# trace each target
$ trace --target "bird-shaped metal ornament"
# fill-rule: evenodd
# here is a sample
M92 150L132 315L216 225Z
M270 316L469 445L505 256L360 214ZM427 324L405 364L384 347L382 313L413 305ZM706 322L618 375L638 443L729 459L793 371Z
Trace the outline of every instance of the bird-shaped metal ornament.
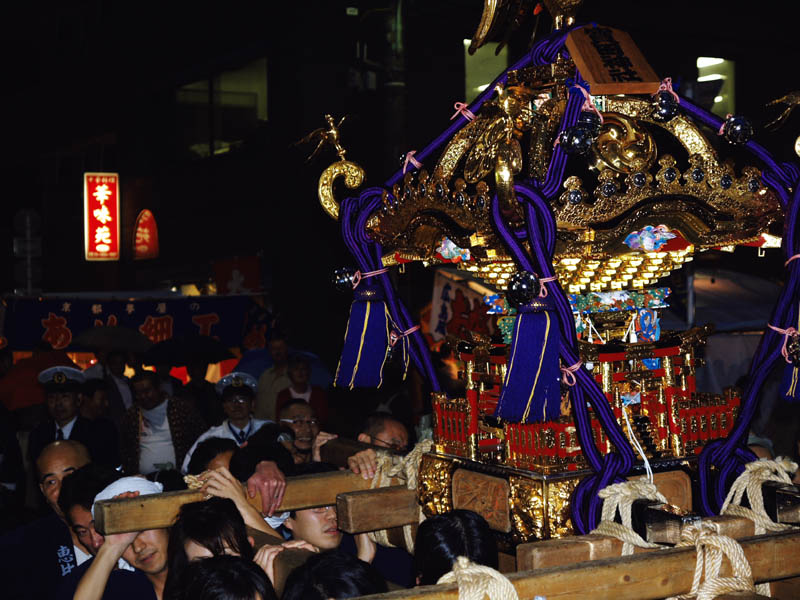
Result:
M359 187L364 181L365 173L362 167L355 163L346 160L346 151L340 142L340 128L347 118L347 116L342 117L337 123L330 114L323 115L328 126L319 128L311 132L294 145L300 145L317 142L315 149L305 161L309 162L315 158L326 144L330 144L334 147L339 159L324 170L318 182L318 195L323 208L333 219L338 219L339 211L339 204L334 197L333 188L334 181L338 176L343 176L346 187L352 189Z

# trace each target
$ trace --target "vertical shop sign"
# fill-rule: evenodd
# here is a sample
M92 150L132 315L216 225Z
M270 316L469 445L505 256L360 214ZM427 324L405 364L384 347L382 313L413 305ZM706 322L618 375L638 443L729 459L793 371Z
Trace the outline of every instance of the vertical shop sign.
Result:
M84 173L84 215L85 257L86 261L105 261L120 260L120 210L119 177L117 173Z

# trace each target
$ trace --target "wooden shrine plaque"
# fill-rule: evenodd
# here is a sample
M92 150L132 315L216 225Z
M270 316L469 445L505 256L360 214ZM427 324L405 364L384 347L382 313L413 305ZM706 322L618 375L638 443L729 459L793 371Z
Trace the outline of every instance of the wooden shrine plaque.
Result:
M452 504L454 509L466 509L471 510L484 517L493 530L507 533L511 531L511 526L509 500L510 490L508 482L504 479L463 469L457 469L452 476Z
M652 94L657 91L660 83L659 79L629 35L625 32L606 26L587 26L570 32L567 38L566 44L572 58L583 77L590 85L590 93L594 95L629 94Z

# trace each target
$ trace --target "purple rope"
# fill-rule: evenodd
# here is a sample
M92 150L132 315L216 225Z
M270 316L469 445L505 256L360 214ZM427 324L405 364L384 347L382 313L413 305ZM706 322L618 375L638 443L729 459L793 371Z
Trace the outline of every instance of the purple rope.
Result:
M602 504L597 493L610 483L619 480L621 475L629 472L636 459L632 449L624 433L620 427L606 397L593 377L585 370L581 369L576 374L577 383L572 390L572 410L579 438L584 455L596 474L584 479L580 494L574 497L571 509L578 531L586 533L595 527ZM519 183L516 187L517 194L526 204L526 221L528 225L529 241L535 261L543 276L553 276L552 257L555 242L556 224L548 204L535 190ZM565 295L558 282L548 282L548 295L554 300L562 329L562 340L561 355L566 364L573 364L579 360L572 312ZM604 457L595 445L592 433L590 414L586 406L586 398L591 405L603 429L616 448L616 452Z
M753 140L744 145L751 152L767 165L767 170L772 172L781 181L781 187L790 188L800 174L795 166L790 163L779 164L765 148ZM698 121L708 126L717 131L724 121L717 116L693 104L688 100L680 96L680 105L686 113Z
M509 72L528 66L529 64L536 65L550 64L554 62L559 52L563 47L567 36L570 32L586 25L582 24L565 29L555 31L535 44L529 53L500 74L474 102L467 109L475 115L482 106L495 92L496 85L501 84L505 85ZM469 120L461 114L457 117L451 125L431 142L421 151L416 153L415 158L421 163L443 144L454 136L460 129L468 124ZM386 181L385 187L391 189L404 175L402 167ZM407 166L406 173L417 168L410 164Z
M741 404L741 410L733 429L727 438L707 444L700 456L699 469L702 508L706 515L715 514L722 505L732 478L742 471L744 463L754 459L754 455L743 445L758 403L757 396L772 366L779 359L783 336L767 328L754 355L749 372L749 384ZM767 166L762 172L762 180L775 191L786 214L784 231L783 248L787 259L800 251L796 240L798 220L800 209L800 170L793 163L778 163L766 149L752 139L744 146ZM798 300L800 296L800 273L794 261L789 267L789 277L772 312L770 323L785 328L796 322ZM695 105L682 97L679 102L684 111L694 119L716 130L722 125L722 119ZM712 473L713 466L718 474L715 479ZM794 195L790 198L790 188L794 188Z
M341 229L345 243L362 271L370 271L380 268L382 254L380 245L370 240L366 234L366 223L370 216L382 203L383 188L368 188L362 192L358 199L349 198L341 203ZM410 335L409 353L412 361L419 372L428 379L433 391L438 393L441 389L423 335L418 331ZM406 308L397 296L388 274L384 273L378 277L384 291L387 306L394 321L405 330L411 327L412 321ZM374 256L370 249L374 248Z
M781 359L782 335L770 329L765 329L751 364L749 375L750 380L741 405L741 411L729 436L706 446L700 456L699 468L702 506L705 514L714 514L723 503L731 477L741 471L744 463L752 459L752 454L744 448L750 424L758 405L758 394L772 366ZM789 277L772 312L770 323L784 329L796 322L798 300L800 296L800 266L794 260L789 266ZM783 249L787 259L800 251L797 236L798 218L800 214L800 190L796 184L785 220ZM715 481L712 475L711 466L716 466L719 473Z

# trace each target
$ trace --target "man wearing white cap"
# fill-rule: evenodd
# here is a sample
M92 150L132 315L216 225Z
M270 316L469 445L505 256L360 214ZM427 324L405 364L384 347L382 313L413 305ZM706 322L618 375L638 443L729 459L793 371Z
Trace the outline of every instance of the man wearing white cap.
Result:
M74 576L61 587L57 598L81 600L120 599L134 598L138 600L162 599L168 564L167 555L168 529L153 529L139 532L106 535L94 558L77 569ZM95 497L95 502L115 498L129 498L162 492L161 484L152 482L140 477L124 477L109 485Z
M253 404L258 383L255 378L245 372L233 372L220 379L216 385L216 393L221 396L223 410L227 418L220 425L212 427L200 436L187 453L182 466L182 473L187 474L191 458L198 444L210 438L220 438L234 440L240 447L265 424L271 421L252 418Z
M116 431L103 429L79 414L81 388L85 381L83 372L74 368L62 366L56 366L44 370L36 377L46 392L46 407L50 418L41 423L30 432L28 451L30 461L34 464L43 448L54 441L71 440L80 442L87 448L93 461L113 468L119 466L120 462Z

